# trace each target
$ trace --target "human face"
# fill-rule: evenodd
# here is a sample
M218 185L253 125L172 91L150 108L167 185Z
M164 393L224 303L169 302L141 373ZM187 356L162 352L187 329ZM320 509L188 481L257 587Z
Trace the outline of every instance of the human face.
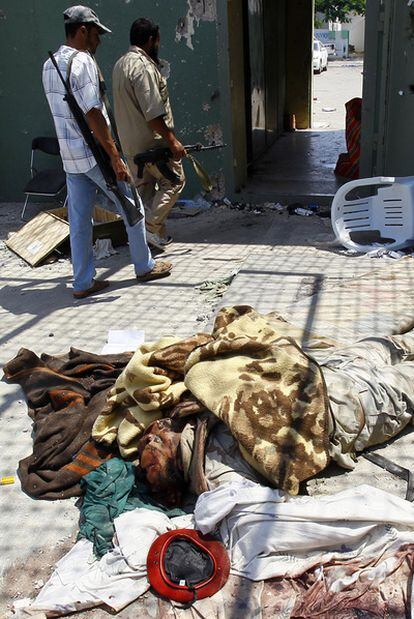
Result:
M93 25L88 28L85 28L86 32L86 37L85 44L86 48L93 54L95 54L97 48L100 43L100 36L99 31L97 26Z
M148 51L148 55L158 64L159 60L160 38L160 34L155 38L151 37L150 41L151 43L150 47Z
M172 485L176 485L176 479L172 480L172 471L178 471L179 467L177 455L180 441L180 433L173 430L173 421L167 418L156 421L150 425L138 443L138 453L140 460L140 466L145 473L148 482L152 489L156 492L169 489Z

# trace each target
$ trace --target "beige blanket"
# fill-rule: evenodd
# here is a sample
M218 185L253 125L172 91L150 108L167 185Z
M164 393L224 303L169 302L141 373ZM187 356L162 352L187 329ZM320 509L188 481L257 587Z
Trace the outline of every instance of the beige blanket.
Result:
M116 440L123 456L135 456L137 452L137 441L145 429L154 419L168 415L177 404L193 396L226 424L237 441L246 460L273 484L293 494L298 492L300 482L323 470L328 463L328 401L319 366L303 352L292 338L285 336L285 322L278 333L278 320L267 320L249 307L240 306L232 308L224 308L219 312L211 335L199 334L184 341L168 338L153 344L143 346L137 351L111 391L105 411L97 420L92 431L95 439L109 444Z

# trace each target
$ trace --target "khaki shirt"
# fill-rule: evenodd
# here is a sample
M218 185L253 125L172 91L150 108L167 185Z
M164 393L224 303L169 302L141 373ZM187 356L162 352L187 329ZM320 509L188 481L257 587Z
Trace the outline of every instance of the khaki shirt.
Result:
M161 74L155 62L141 49L135 46L131 46L126 54L120 58L114 66L112 79L114 103L114 112L120 139L125 156L131 158L145 150L166 144L162 137L151 129L147 122L157 117L163 116L167 126L173 130L174 125L166 80Z

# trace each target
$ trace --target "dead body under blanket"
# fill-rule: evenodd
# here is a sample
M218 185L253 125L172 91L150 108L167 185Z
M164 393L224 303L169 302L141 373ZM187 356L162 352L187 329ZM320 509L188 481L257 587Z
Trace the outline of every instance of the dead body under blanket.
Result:
M88 440L93 425L92 436L103 448L117 450L125 458L140 458L150 485L161 492L170 487L177 472L180 484L183 480L199 493L207 489L204 468L206 438L213 425L211 418L225 422L246 462L272 484L295 495L300 483L326 468L330 457L346 468L353 468L357 452L395 436L411 421L414 405L414 332L382 338L369 338L341 350L322 338L308 337L309 349L302 351L297 342L298 331L276 316L260 316L252 308L242 306L220 310L212 334L198 334L185 340L169 337L152 344L145 344L133 355L122 355L111 359L72 350L72 359L43 356L43 362L26 350L6 366L6 376L25 388L36 424L34 454L22 462L20 468L24 488L34 496L57 498L79 494L78 478L109 456L106 452L97 455L95 442ZM65 439L55 437L60 430L57 412L65 414ZM153 423L164 420L160 427Z
M395 436L412 420L414 402L414 331L397 336L369 338L346 348L335 348L332 341L312 336L307 338L309 348L302 352L294 338L299 331L276 316L261 317L251 307L223 308L218 314L211 337L203 334L184 340L168 338L143 346L137 351L109 394L107 406L94 425L93 436L105 445L116 441L123 455L142 455L146 447L144 467L149 471L149 482L156 476L157 458L151 458L149 451L158 452L165 436L170 442L170 465L174 467L176 453L180 444L183 471L200 468L200 443L195 441L195 461L187 467L183 439L173 435L181 432L175 421L174 427L154 428L154 418L179 417L209 411L226 424L239 446L245 460L272 484L293 494L297 492L299 484L327 466L330 456L345 468L353 468L357 452ZM156 484L163 481L158 474Z
M97 468L118 450L100 445L91 440L91 429L104 404L108 390L131 358L132 353L102 356L72 349L67 356L55 357L43 354L40 358L28 349L21 349L16 357L4 367L5 376L9 382L16 383L22 387L28 402L30 417L34 420L33 431L34 435L32 455L20 461L18 470L23 489L32 497L51 500L79 496L81 492L79 482L82 476Z
M277 326L270 323L251 308L241 307L222 309L217 316L212 335L199 334L185 340L165 338L154 344L143 345L135 354L111 391L106 408L94 424L93 433L94 439L106 445L118 444L121 455L125 457L140 455L139 441L146 429L157 419L165 417L181 417L207 410L225 423L238 443L243 457L265 478L275 485L293 494L297 494L300 482L314 475L325 468L329 460L328 423L328 403L322 375L318 364L301 350L294 340L278 333ZM149 471L156 463L146 451L147 464L141 463ZM166 434L166 438L176 444L178 439L172 434ZM150 434L149 439L153 451L158 450Z

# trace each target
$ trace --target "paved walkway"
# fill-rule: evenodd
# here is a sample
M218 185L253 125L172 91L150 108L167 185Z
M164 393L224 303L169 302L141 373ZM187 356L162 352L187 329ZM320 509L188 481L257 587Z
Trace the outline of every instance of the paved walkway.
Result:
M282 134L268 151L253 164L250 177L245 192L247 197L261 197L266 200L299 201L305 204L312 202L330 204L333 196L341 183L333 173L339 153L346 152L344 131L345 127L345 102L352 98L362 96L362 82L363 62L359 60L337 60L328 62L328 70L319 75L314 75L312 129Z
M242 211L214 208L196 217L171 221L171 232L176 240L167 254L175 264L173 274L167 279L143 285L136 285L128 259L127 248L120 248L120 253L99 263L99 277L109 277L112 286L101 295L75 303L68 287L71 279L70 263L66 260L32 269L4 247L0 246L0 321L0 360L3 364L16 354L20 347L53 354L64 353L72 346L96 352L100 352L110 328L143 328L149 341L167 333L185 336L208 328L218 307L223 304L248 303L263 311L284 308L293 301L307 297L315 291L315 281L329 287L368 270L385 266L385 261L344 256L330 246L333 238L328 221L317 217L305 218L272 212L257 214ZM73 500L51 502L34 501L22 493L17 479L15 485L0 487L0 572L5 571L5 596L0 607L1 617L9 598L35 595L35 581L46 581L55 561L72 546L77 529L78 511ZM1 381L0 386L0 475L14 475L19 460L31 452L31 424L20 388ZM357 474L332 469L308 484L310 494L329 493L364 480L404 495L406 485L364 461ZM236 269L241 269L224 298L212 301L196 287L204 281L227 277ZM0 239L19 226L18 207L0 206ZM411 436L407 434L392 446L389 455L404 465L409 455ZM82 613L83 617L108 617L104 611ZM153 596L145 596L146 612L151 616ZM148 616L134 613L132 607L121 616ZM134 611L142 609L142 600Z

